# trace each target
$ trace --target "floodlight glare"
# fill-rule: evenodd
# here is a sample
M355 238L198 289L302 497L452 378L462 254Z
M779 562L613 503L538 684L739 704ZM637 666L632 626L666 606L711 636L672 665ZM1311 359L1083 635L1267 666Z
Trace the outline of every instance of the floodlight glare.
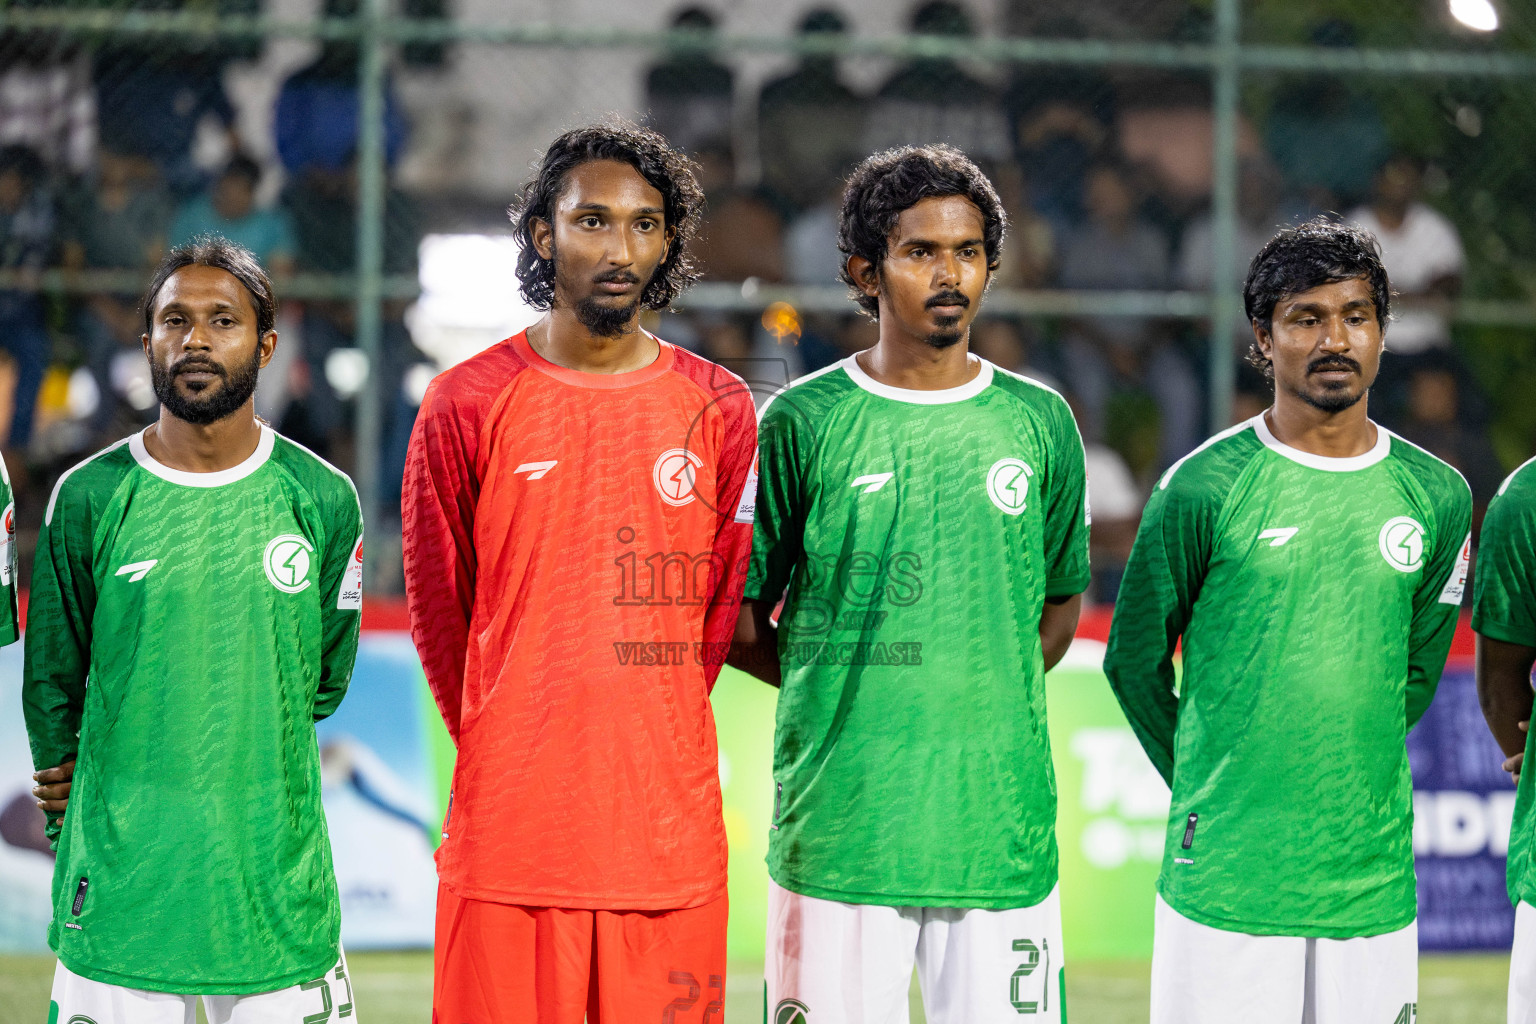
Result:
M1450 13L1458 22L1476 31L1489 32L1496 30L1499 24L1498 14L1490 0L1449 0Z

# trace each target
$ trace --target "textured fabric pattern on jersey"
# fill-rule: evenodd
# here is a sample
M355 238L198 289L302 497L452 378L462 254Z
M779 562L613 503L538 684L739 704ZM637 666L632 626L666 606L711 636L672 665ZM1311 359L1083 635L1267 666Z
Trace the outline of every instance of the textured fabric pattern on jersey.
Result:
M709 692L732 634L751 536L751 511L740 504L755 453L755 416L748 387L732 373L665 343L652 366L628 374L600 375L569 371L542 359L520 334L442 374L429 389L412 436L403 492L406 579L415 641L430 685L458 749L450 809L437 859L441 880L459 897L535 906L631 910L694 907L724 894L727 853L721 813L716 742Z
M1473 629L1482 635L1507 643L1536 648L1536 458L1524 464L1506 479L1490 503L1482 528L1474 587ZM1536 772L1522 770L1512 822L1507 865L1507 885L1512 902L1536 903L1536 804ZM1536 765L1536 734L1529 734L1526 745L1526 761Z
M0 458L0 647L15 642L20 636L18 611L19 573L19 554L16 539L16 513L10 481L4 462Z
M1382 428L1373 451L1352 459L1324 459L1281 445L1258 416L1216 437L1166 472L1147 505L1118 598L1104 669L1144 749L1173 790L1158 891L1179 914L1210 926L1249 933L1340 938L1388 933L1416 917L1410 769L1403 740L1433 697L1448 652L1464 582L1471 507L1467 484L1453 468ZM1175 695L1172 653L1183 635L1183 688Z
M439 1024L470 1022L477 1024L669 1024L723 1024L728 902L726 895L700 906L663 912L627 912L531 907L462 899L440 885L434 952L433 1020Z
M338 960L339 913L313 723L336 709L350 680L359 630L361 517L352 483L312 454L263 427L257 451L243 464L221 473L179 473L152 460L136 436L88 459L61 478L49 506L35 561L25 652L24 703L35 766L47 768L79 754L55 866L50 944L70 971L96 981L155 991L232 994L273 990L319 977Z
M758 522L746 595L773 602L789 587L778 636L784 678L777 709L774 774L778 792L768 860L773 880L793 892L842 902L996 908L1035 905L1049 893L1057 880L1056 795L1047 730L1039 624L1044 598L1082 592L1089 579L1083 449L1065 400L1048 388L982 363L976 379L948 392L914 392L880 386L850 358L793 385L765 407L760 444Z

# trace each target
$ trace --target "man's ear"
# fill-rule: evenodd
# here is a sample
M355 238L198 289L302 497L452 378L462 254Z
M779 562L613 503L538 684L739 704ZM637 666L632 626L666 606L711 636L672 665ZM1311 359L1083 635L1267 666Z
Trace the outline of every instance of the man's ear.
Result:
M1266 328L1256 321L1252 321L1251 326L1258 350L1263 357L1273 362L1273 339L1271 330Z
M849 276L863 293L871 297L878 297L880 293L878 267L868 259L857 255L848 256L846 265Z
M534 248L539 257L545 260L551 259L553 251L553 229L550 223L540 218L531 218L529 225L530 238Z
M269 330L258 339L258 348L259 366L264 369L268 366L274 354L278 339L278 334L276 330Z
M151 358L150 351L150 336L147 332L141 335L141 347L147 359Z

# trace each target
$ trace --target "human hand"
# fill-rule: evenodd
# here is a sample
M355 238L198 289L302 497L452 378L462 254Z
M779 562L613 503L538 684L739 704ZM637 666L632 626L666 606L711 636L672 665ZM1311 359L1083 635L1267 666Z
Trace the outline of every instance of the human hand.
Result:
M33 777L37 784L32 791L37 800L37 806L48 814L61 814L65 812L76 761L72 759L56 767L35 772Z
M1523 763L1523 751L1505 759L1502 766L1505 771L1511 773L1514 784L1518 786L1521 768ZM1528 732L1530 723L1527 719L1518 723L1518 728L1523 732Z

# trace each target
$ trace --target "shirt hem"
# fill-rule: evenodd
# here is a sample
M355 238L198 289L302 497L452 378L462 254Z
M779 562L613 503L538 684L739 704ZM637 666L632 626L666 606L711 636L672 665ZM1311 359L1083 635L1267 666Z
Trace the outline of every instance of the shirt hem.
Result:
M336 965L340 958L339 951L333 951L325 961L311 968L253 982L198 982L144 977L91 966L54 947L59 960L71 972L90 981L127 988L181 995L242 995L261 994L279 991L322 977Z
M986 895L943 893L923 893L853 892L821 886L788 877L770 868L770 876L777 885L793 893L818 899L851 904L909 907L1006 910L1036 907L1047 899L1058 883L1058 873L1053 873L1050 883L1037 895L1016 892Z
M722 881L706 890L684 894L644 898L631 898L619 896L595 896L589 893L560 893L508 890L460 885L440 876L441 885L460 899L481 902L489 902L514 906L580 910L633 911L665 911L697 908L712 903L727 894L727 885Z
M1158 892L1170 908L1182 916L1199 924L1225 931L1251 935L1338 939L1366 938L1398 931L1410 925L1417 918L1417 908L1406 915L1386 922L1351 926L1326 926L1307 923L1243 920L1230 919L1200 911L1172 898L1162 885L1158 885Z

